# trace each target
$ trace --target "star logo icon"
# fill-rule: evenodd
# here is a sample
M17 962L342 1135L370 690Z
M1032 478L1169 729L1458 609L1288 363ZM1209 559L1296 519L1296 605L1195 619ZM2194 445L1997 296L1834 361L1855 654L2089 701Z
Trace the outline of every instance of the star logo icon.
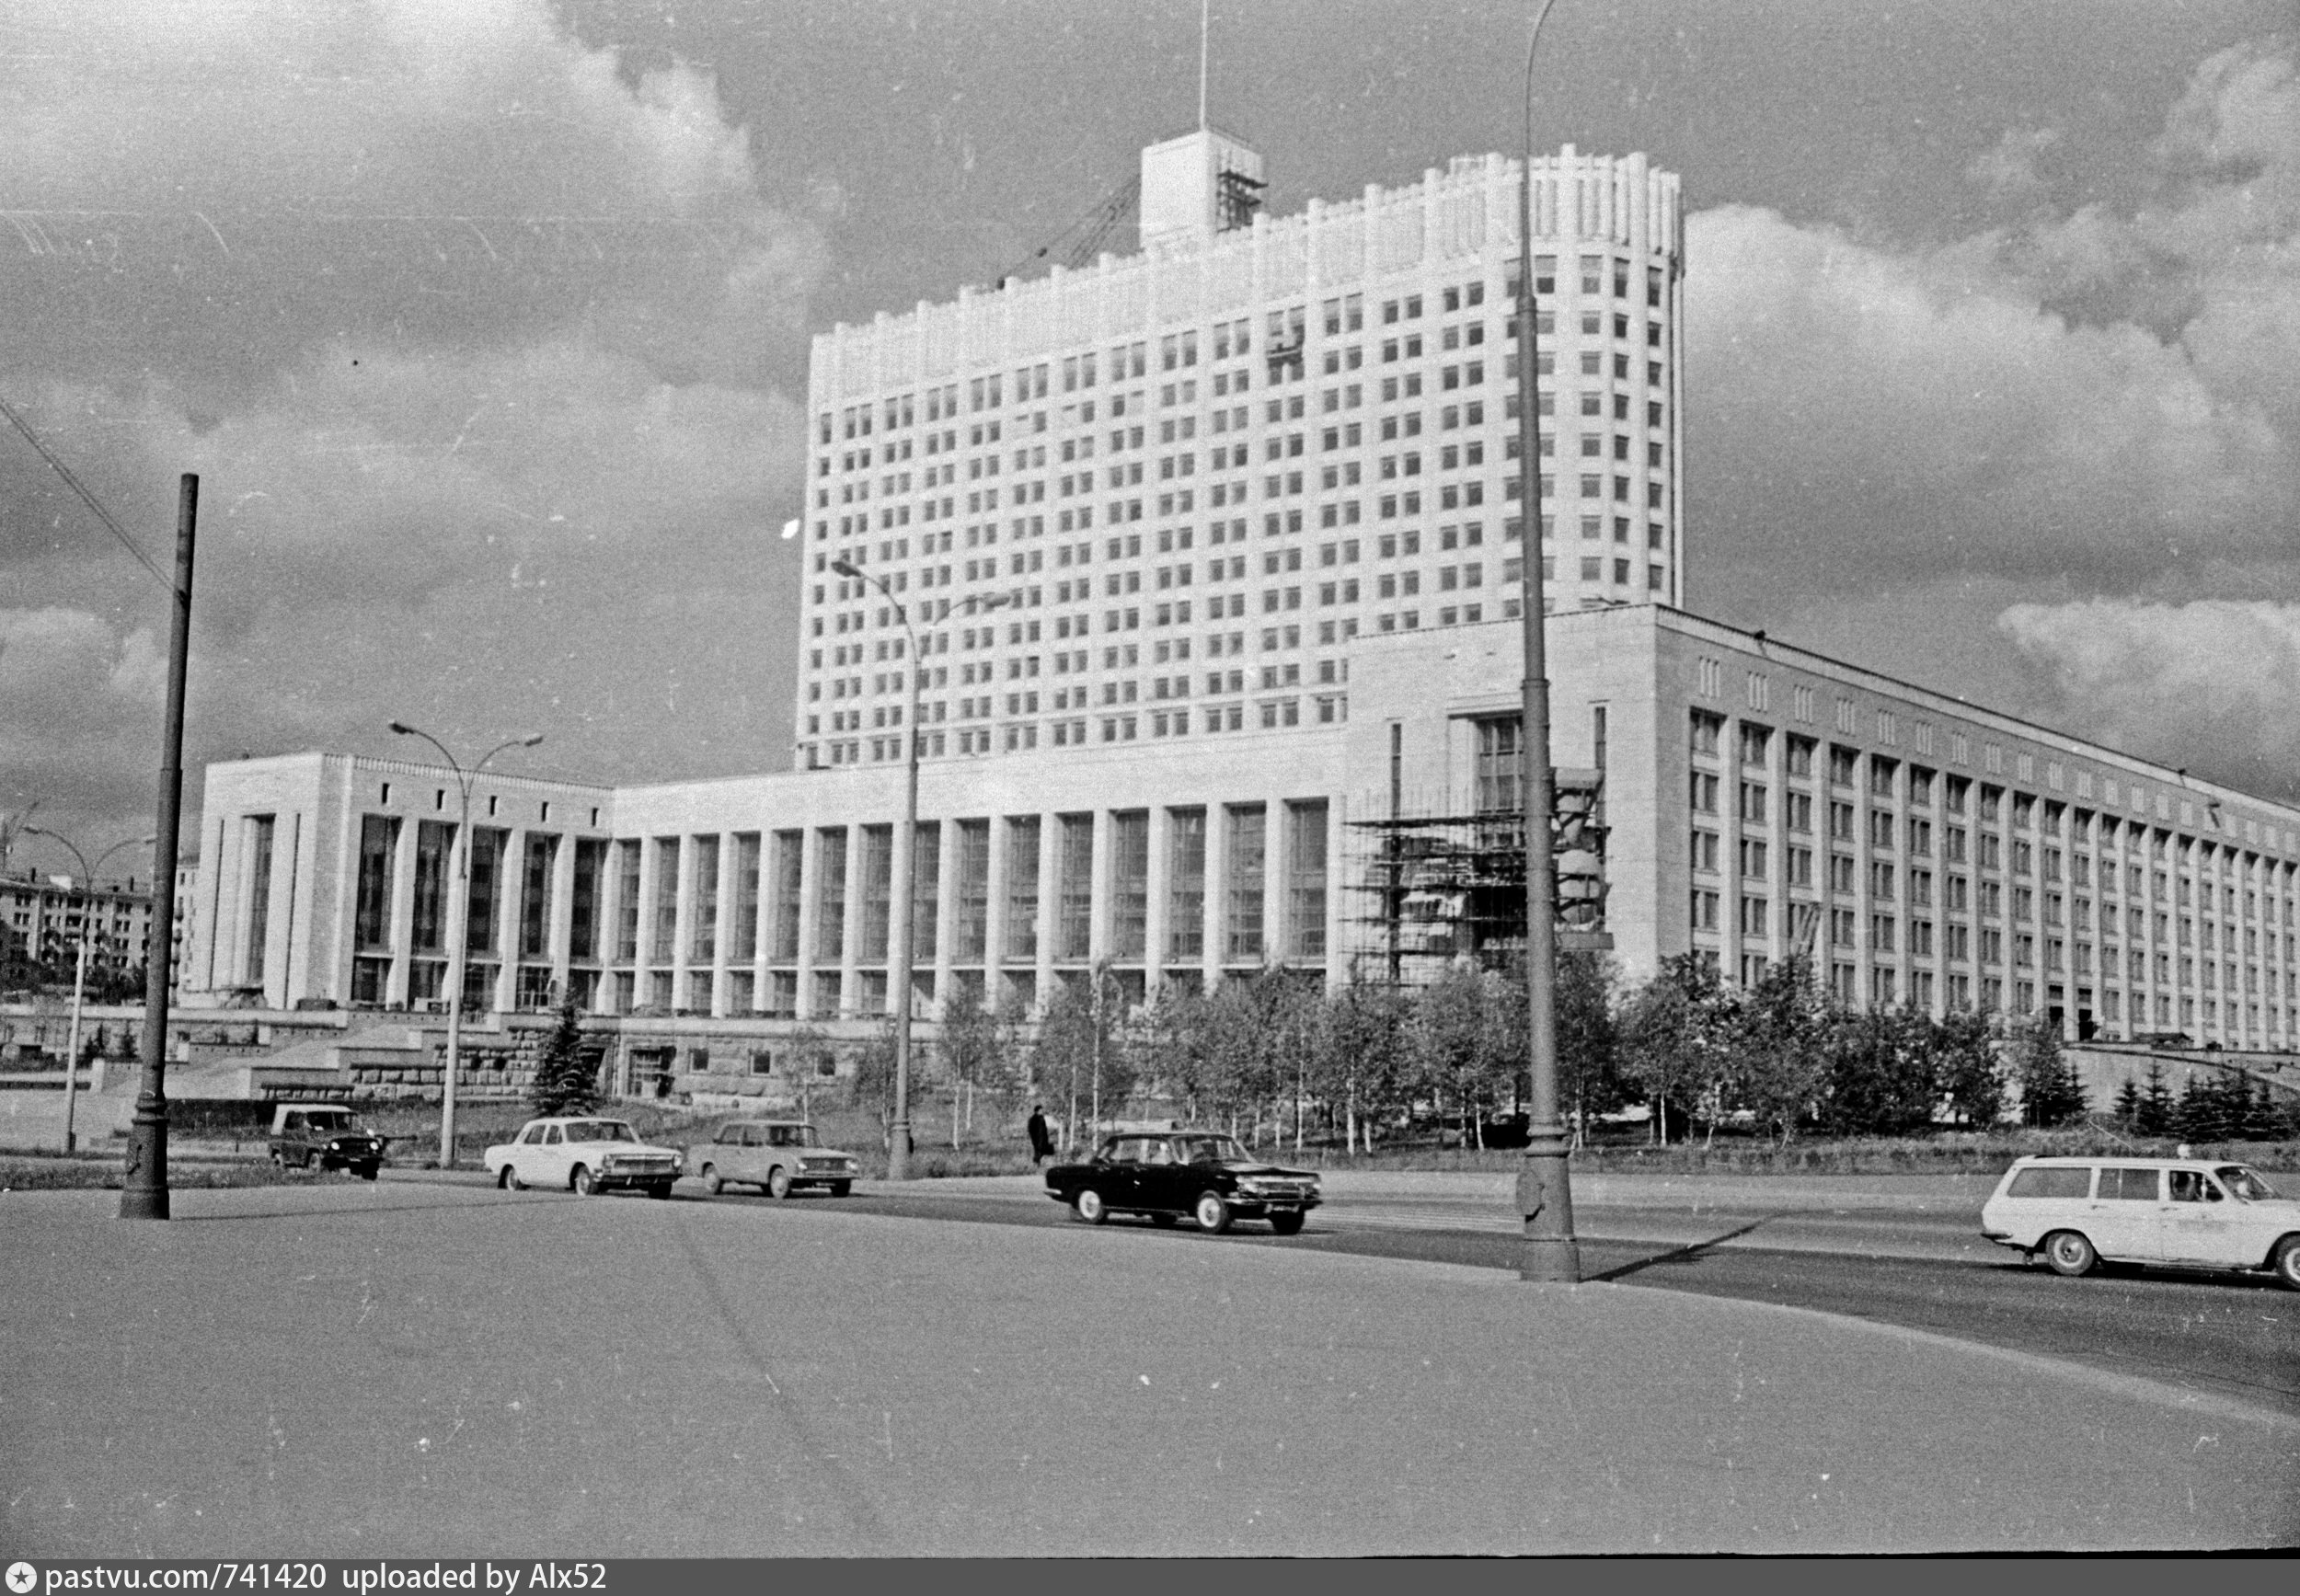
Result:
M18 1560L10 1564L6 1570L6 1579L7 1589L16 1596L26 1596L33 1590L38 1581L37 1570L28 1562Z

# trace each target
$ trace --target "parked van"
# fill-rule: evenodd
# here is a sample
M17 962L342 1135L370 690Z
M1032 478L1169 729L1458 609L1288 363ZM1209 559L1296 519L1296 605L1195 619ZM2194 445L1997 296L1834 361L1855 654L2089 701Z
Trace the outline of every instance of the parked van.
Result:
M2043 1259L2057 1274L2086 1275L2100 1262L2273 1272L2283 1286L2300 1291L2300 1200L2281 1196L2258 1174L2243 1165L2205 1160L2109 1156L2034 1156L2017 1159L1982 1210L1983 1234L1989 1240Z

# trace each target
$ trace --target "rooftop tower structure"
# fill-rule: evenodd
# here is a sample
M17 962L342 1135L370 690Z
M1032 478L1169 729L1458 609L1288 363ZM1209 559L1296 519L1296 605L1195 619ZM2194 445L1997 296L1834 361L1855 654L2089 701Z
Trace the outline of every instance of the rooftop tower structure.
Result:
M886 594L832 568L843 561L885 581L918 635L921 754L928 760L1346 721L1351 646L1360 636L1478 624L1519 614L1525 542L1512 305L1519 265L1517 160L1464 156L1410 184L1273 218L1261 209L1261 159L1240 141L1204 126L1142 154L1142 251L833 329L813 340L795 765L899 763L911 639ZM1679 180L1639 156L1589 156L1570 147L1535 163L1533 201L1542 409L1537 533L1553 608L1685 602L1682 457L1683 233Z

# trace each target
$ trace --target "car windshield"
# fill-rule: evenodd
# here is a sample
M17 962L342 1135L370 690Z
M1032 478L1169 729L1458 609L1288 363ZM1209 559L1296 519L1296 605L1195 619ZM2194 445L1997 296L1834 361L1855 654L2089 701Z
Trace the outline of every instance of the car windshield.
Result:
M566 1128L566 1140L571 1142L635 1142L638 1139L627 1122L610 1120L570 1122Z
M309 1128L314 1131L327 1132L349 1131L352 1126L352 1118L348 1110L315 1110L308 1113L307 1121Z
M769 1127L768 1144L774 1146L805 1147L818 1145L811 1125L776 1125Z
M2274 1200L2278 1194L2256 1173L2248 1167L2239 1165L2218 1166L2214 1172L2222 1185L2237 1198L2247 1200Z
M1249 1154L1233 1136L1209 1136L1177 1138L1175 1145L1180 1159L1191 1164L1248 1161Z

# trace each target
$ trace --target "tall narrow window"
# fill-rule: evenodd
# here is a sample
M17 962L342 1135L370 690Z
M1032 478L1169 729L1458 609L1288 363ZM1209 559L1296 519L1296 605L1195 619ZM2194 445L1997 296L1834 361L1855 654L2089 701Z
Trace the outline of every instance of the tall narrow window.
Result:
M802 899L803 832L796 831L776 832L774 838L772 918L769 924L769 959L776 963L795 962L799 957Z
M639 914L640 844L636 839L615 843L617 912L613 958L619 962L633 962L637 957Z
M815 962L834 965L844 959L847 876L846 831L843 826L819 830L818 847ZM837 1006L834 998L830 1008Z
M986 951L989 880L990 826L987 820L959 821L955 901L953 959L969 964L983 961Z
M864 963L882 963L887 959L891 928L892 827L881 825L864 827L862 834L862 928L857 958Z
M1519 812L1523 808L1521 738L1522 719L1514 717L1480 719L1476 722L1478 743L1477 760L1478 808L1482 812Z
M930 965L937 959L938 948L937 933L941 847L941 827L937 821L920 822L914 834L912 878L913 962Z
M419 822L415 864L411 943L417 952L436 953L443 950L448 913L447 884L454 824L426 821Z
M716 960L719 892L720 838L716 835L703 835L693 838L695 858L693 898L694 908L689 940L689 963L707 967Z
M648 959L652 964L669 964L675 954L675 933L678 901L681 843L677 837L655 839L656 866L653 910Z
M1006 841L1005 957L1010 960L1034 961L1038 949L1041 823L1036 815L1008 819Z
M1264 805L1235 806L1227 809L1227 872L1225 922L1225 959L1232 963L1259 963L1265 956L1264 916L1267 820Z
M1094 816L1088 813L1060 816L1058 906L1054 958L1067 961L1082 961L1089 957L1093 919L1092 870Z
M1197 961L1204 956L1204 909L1206 858L1206 811L1202 809L1168 810L1169 847L1167 867L1167 959L1175 961Z
M392 903L396 884L396 861L399 822L395 817L369 814L362 818L355 915L355 945L360 951L381 950L388 948Z
M250 817L247 822L247 870L249 894L244 980L251 986L264 983L275 822L273 816ZM82 908L83 914L93 913L92 906Z
M1113 814L1111 847L1112 928L1111 957L1122 960L1140 960L1144 957L1148 899L1148 811L1138 810Z
M520 957L529 959L545 959L550 955L549 938L553 906L551 898L555 862L559 840L556 835L530 833L525 840L522 876Z
M497 828L477 827L471 833L466 868L466 952L469 957L491 954L498 950L497 932L504 855L509 833Z
M577 960L592 960L598 956L599 902L606 844L603 840L585 838L576 842L570 904L569 959Z
M1290 951L1294 958L1322 959L1326 952L1328 805L1324 799L1288 803L1288 896Z
M761 835L755 832L737 834L735 859L735 896L730 962L746 968L753 963L757 955L761 875Z

